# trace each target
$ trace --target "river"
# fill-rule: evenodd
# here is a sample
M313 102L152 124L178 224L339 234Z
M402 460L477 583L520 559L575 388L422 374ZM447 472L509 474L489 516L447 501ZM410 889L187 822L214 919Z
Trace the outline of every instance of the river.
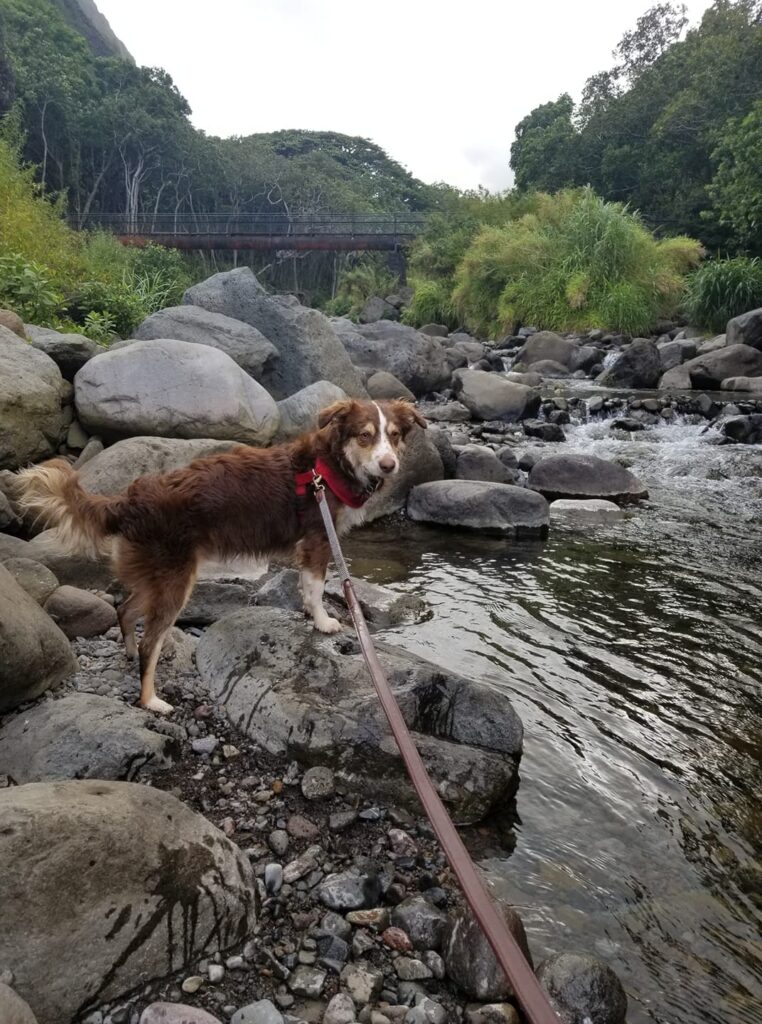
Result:
M716 446L703 426L679 421L636 434L612 436L608 422L571 424L564 445L525 444L529 450L586 452L623 461L649 487L650 499L613 524L552 529L548 541L515 542L418 526L377 525L356 533L347 546L355 574L426 596L436 613L429 622L394 632L395 643L475 677L488 680L509 696L526 725L519 795L491 827L473 831L467 841L496 878L498 891L521 909L536 963L551 952L589 951L613 966L628 991L630 1024L760 1024L762 1014L762 448L750 446Z

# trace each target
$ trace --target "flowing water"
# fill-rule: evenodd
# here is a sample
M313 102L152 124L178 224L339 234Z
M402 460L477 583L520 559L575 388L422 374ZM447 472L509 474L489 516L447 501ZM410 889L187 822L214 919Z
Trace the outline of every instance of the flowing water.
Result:
M758 446L716 446L701 426L676 423L614 440L606 422L568 426L565 449L620 460L646 482L652 499L612 525L553 529L547 542L512 542L406 524L405 529L377 526L358 533L348 547L355 573L427 596L437 613L430 622L394 633L407 648L478 678L488 679L509 696L525 723L525 749L516 806L501 825L469 839L486 865L499 877L499 891L521 909L536 960L556 951L591 951L613 966L628 990L630 1024L761 1024L762 1007L762 452Z

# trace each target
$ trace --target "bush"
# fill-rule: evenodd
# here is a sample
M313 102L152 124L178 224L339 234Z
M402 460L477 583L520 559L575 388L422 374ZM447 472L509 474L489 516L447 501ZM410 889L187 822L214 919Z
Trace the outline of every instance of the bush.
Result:
M757 258L737 257L732 259L717 259L704 265L690 276L688 281L684 306L686 314L694 324L720 333L725 331L727 321L751 309L762 307L762 262Z
M62 296L53 288L45 268L34 262L26 260L17 253L0 256L0 305L12 309L26 322L44 324L52 321L61 308Z
M382 261L383 257L364 254L355 259L354 263L340 274L335 297L327 302L324 308L329 315L344 316L356 319L368 299L375 295L383 297L391 293L399 281Z
M636 215L620 204L606 203L588 188L537 196L532 211L502 226L483 228L469 248L457 270L453 300L456 309L470 329L485 336L515 331L519 324L530 324L539 328L566 331L602 328L633 334L645 332L659 317L674 314L681 298L686 270L698 263L703 252L699 243L686 237L657 241Z
M412 301L404 313L402 318L403 322L417 328L428 323L441 323L452 329L458 326L458 319L453 306L449 288L445 281L423 280L416 284Z

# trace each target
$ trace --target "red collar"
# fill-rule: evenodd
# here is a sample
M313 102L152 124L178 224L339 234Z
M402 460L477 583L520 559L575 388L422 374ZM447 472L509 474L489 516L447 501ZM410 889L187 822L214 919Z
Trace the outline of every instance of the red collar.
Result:
M362 508L376 488L361 490L349 482L346 477L328 463L318 458L313 469L294 474L295 491L298 498L306 495L308 485L313 482L314 474L318 475L340 502L352 508Z

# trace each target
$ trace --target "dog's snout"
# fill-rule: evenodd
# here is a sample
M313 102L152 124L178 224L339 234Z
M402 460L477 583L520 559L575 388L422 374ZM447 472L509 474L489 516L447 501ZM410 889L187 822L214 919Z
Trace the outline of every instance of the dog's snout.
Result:
M397 462L394 456L386 455L379 460L379 468L385 473L391 473L397 468Z

